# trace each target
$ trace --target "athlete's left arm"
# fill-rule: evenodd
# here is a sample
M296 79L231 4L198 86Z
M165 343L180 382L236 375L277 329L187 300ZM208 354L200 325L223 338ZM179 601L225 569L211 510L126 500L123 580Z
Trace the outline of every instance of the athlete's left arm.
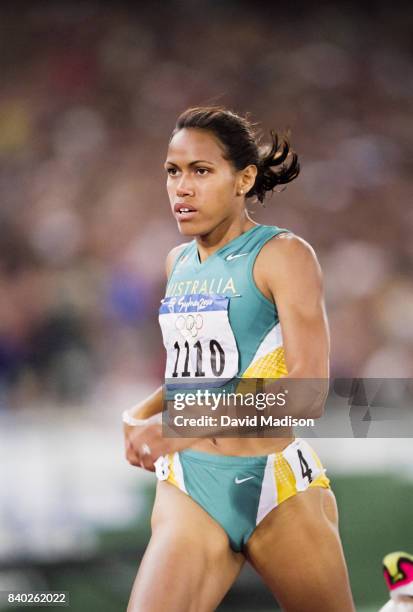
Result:
M299 237L289 233L284 233L269 241L260 252L254 270L254 276L259 287L275 302L280 320L285 358L288 374L287 378L296 379L301 378L327 381L329 374L329 359L330 341L328 325L324 302L322 272L313 248L305 241Z

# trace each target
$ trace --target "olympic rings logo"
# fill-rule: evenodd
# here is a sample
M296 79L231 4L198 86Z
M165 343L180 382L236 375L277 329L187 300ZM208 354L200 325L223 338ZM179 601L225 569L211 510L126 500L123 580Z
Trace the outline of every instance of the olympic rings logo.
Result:
M175 326L178 331L182 333L186 337L190 337L195 338L198 334L199 330L201 330L203 326L203 318L201 314L197 313L197 314L180 315L176 318L175 322Z

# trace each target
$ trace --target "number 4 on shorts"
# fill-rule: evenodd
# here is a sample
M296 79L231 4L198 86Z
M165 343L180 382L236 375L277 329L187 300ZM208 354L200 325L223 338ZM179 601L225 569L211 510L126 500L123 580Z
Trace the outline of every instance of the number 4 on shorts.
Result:
M303 455L301 450L297 449L298 456L301 468L301 470L303 478L307 477L310 484L312 481L312 470L309 466Z

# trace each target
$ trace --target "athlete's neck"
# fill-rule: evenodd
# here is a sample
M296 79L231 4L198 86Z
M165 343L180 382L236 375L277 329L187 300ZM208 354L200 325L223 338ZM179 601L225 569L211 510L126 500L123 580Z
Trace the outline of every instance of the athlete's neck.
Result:
M251 220L246 211L242 218L238 218L229 222L225 220L218 225L212 230L206 234L196 236L198 251L201 263L215 252L224 246L229 242L233 240L258 224Z

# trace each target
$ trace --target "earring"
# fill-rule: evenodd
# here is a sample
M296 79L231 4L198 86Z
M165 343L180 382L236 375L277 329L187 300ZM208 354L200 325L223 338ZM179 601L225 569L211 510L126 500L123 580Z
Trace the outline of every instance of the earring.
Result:
M239 195L243 195L244 191L242 190L240 190L238 194Z

